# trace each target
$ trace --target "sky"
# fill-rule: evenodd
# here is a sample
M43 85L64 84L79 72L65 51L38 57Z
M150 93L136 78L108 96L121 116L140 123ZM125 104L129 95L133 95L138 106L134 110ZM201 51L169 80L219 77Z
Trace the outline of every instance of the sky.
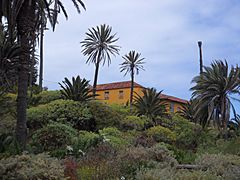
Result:
M199 71L199 54L197 41L201 40L203 43L203 60L205 66L209 66L213 60L226 59L229 64L235 65L240 62L240 0L204 0L200 1L190 0L99 0L83 0L86 6L86 11L82 10L81 14L78 14L70 0L62 0L70 18L66 21L63 15L59 15L59 22L54 33L50 28L45 34L44 55L44 85L51 89L60 89L58 82L60 82L66 77L70 78L74 76L80 75L80 77L88 79L92 84L95 68L93 64L86 64L87 57L84 57L81 52L82 48L80 42L85 38L85 34L89 28L97 26L101 24L107 24L111 26L113 33L117 33L116 37L119 37L117 45L121 46L120 55L112 58L112 62L110 66L101 67L98 78L98 84L130 80L130 74L124 77L124 73L120 73L119 64L123 62L122 56L126 54L131 50L135 50L140 53L145 58L144 71L142 71L136 76L135 81L140 84L146 87L155 87L158 91L163 90L163 93L181 98L188 99L192 96L189 90L193 85L191 81L194 76L198 75Z

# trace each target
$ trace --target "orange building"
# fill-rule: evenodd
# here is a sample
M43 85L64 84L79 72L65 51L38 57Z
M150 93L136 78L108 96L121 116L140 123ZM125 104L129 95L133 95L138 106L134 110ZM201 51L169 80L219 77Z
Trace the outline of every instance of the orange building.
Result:
M117 104L126 105L128 102L129 104L130 96L131 81L125 81L123 82L118 82L105 84L101 84L97 85L96 92L98 94L97 99L109 104ZM185 100L175 97L163 94L159 95L164 101L167 106L167 111L170 112L175 112L179 111L182 106L188 102L189 101ZM134 92L140 95L143 95L142 90L146 87L144 87L137 83L134 83Z

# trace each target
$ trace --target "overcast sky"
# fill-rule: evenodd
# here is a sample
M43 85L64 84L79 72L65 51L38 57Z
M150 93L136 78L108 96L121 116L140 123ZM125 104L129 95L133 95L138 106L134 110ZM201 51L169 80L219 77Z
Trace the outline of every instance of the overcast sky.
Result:
M87 58L82 55L80 42L85 38L85 33L90 28L104 23L112 26L113 31L120 38L117 44L121 46L120 56L112 57L112 64L108 67L101 67L98 83L107 83L119 81L130 80L130 76L123 77L124 74L119 72L119 64L123 61L122 56L132 50L140 52L145 59L145 71L141 71L136 78L136 82L146 87L154 87L158 90L163 90L164 93L182 98L189 99L191 95L189 88L192 86L191 81L193 77L199 73L199 55L197 43L198 40L203 41L203 49L204 65L209 65L212 60L219 59L226 59L229 63L234 65L240 62L240 0L204 0L200 1L192 0L90 0L84 0L87 10L78 15L70 0L64 0L65 6L70 18L66 21L61 15L55 32L47 31L45 36L44 85L51 89L59 89L57 82L61 82L65 76L69 78L78 75L93 82L93 77L95 68L93 64L89 65L85 64Z

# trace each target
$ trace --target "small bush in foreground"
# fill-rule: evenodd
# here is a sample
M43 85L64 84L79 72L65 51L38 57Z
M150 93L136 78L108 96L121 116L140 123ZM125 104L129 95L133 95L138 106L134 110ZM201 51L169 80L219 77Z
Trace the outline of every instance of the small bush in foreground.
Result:
M160 142L172 143L172 142L176 141L176 134L169 129L161 126L157 126L150 128L147 130L147 134L148 136L153 138L155 141Z
M72 144L73 140L73 139L77 134L76 130L66 125L58 123L52 123L54 124L50 124L43 128L38 130L35 132L34 133L32 137L32 144L35 148L35 151L38 152L48 151L52 151L56 150L60 148L66 148L66 146Z
M25 180L30 179L48 179L53 180L64 179L64 168L61 164L61 161L58 160L54 158L52 158L45 154L32 155L28 155L24 154L23 155L19 155L15 156L5 159L0 160L0 177L4 179L21 179Z

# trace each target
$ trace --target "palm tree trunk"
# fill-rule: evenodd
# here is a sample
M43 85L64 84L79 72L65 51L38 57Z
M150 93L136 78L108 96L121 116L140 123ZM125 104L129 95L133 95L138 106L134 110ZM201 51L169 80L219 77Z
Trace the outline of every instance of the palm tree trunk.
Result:
M96 64L96 66L94 78L93 89L93 94L95 98L96 92L97 81L98 77L99 67L100 62L98 61Z
M34 23L34 9L35 1L32 1L31 6L29 2L30 1L24 1L23 5L19 12L19 15L17 19L17 26L19 37L21 47L23 51L19 59L18 81L18 85L17 106L17 113L16 134L16 138L22 150L24 150L26 146L27 136L26 116L27 102L27 96L28 80L29 64L30 60L31 40L29 38L32 34Z
M44 26L42 21L41 26L40 41L40 63L39 78L39 86L41 91L42 91L43 85L43 46L44 38L43 40L44 36Z
M200 74L204 73L203 72L203 64L202 51L202 41L198 41L199 50L200 56L200 60L199 58L200 62Z
M131 69L131 84L130 97L130 111L132 107L133 98L134 84L134 69Z

